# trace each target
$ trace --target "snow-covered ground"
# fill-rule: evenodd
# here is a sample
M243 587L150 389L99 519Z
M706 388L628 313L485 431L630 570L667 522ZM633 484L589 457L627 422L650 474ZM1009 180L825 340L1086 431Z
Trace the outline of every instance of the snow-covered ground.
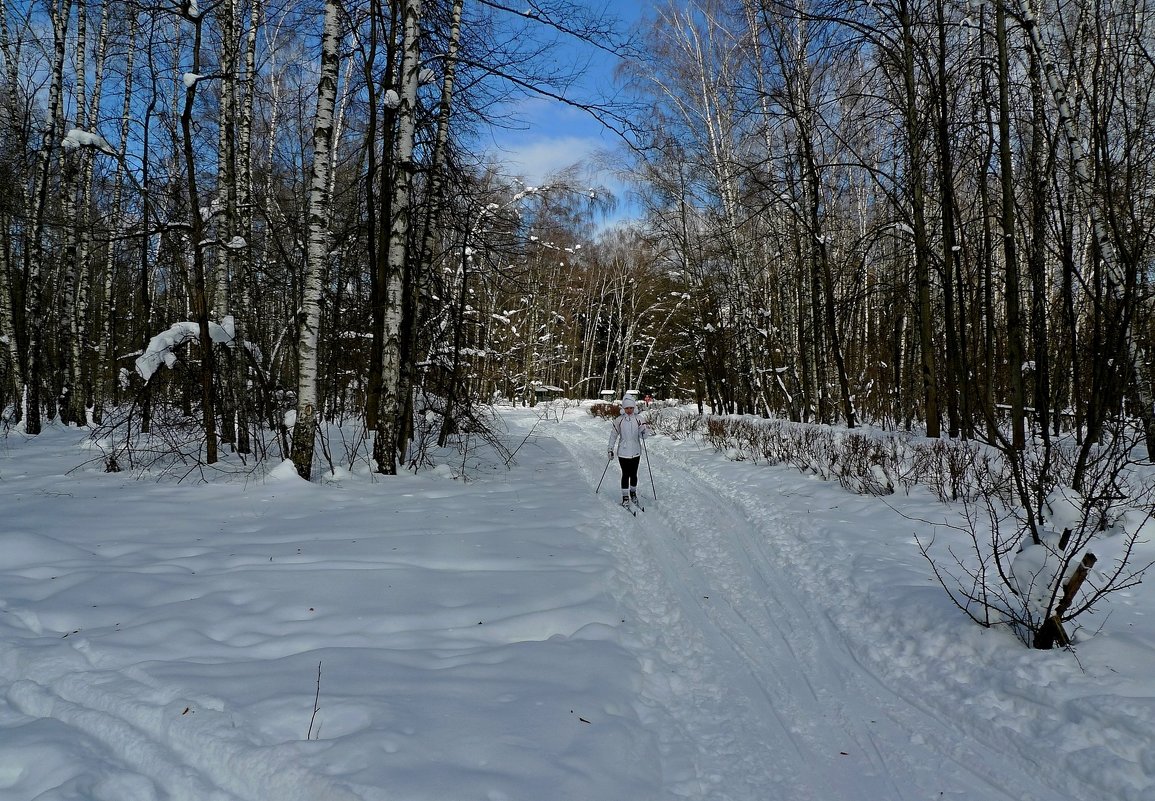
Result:
M463 482L445 468L384 480L358 470L326 483L307 485L282 466L266 476L183 484L99 472L77 431L51 428L33 441L11 432L0 444L0 798L4 801L565 801L769 801L933 801L1155 800L1155 597L1146 585L1117 597L1098 632L1086 632L1076 651L1030 652L1005 631L979 629L961 614L932 579L913 537L953 511L923 495L862 498L794 470L731 462L699 443L651 437L641 479L647 506L636 518L616 507L616 465L611 467L598 494L609 424L574 408L502 411L517 464L475 466Z

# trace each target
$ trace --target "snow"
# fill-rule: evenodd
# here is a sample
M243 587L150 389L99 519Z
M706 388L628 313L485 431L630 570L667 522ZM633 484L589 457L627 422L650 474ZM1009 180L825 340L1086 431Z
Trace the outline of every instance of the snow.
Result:
M259 476L226 467L200 484L101 471L101 452L77 430L51 426L35 439L11 431L0 444L0 798L21 801L362 801L637 799L871 801L1097 801L1155 799L1154 597L1145 585L1118 596L1097 631L1079 631L1076 652L1026 650L1008 631L979 629L946 599L916 547L915 535L951 536L952 529L932 524L959 513L924 493L866 498L792 469L733 461L692 439L651 436L640 476L646 510L633 517L616 507L617 467L603 455L608 423L576 408L553 404L502 411L512 465L473 449L463 478L461 460L387 479L346 464L320 484L301 481L289 462L269 464Z
M197 322L183 321L174 324L167 330L152 337L144 353L135 360L137 371L147 382L161 365L171 367L178 361L174 349L187 342L197 342L201 333ZM222 343L231 343L234 337L234 319L229 315L223 319L221 324L209 321L209 333L213 342Z
M87 147L91 147L109 155L117 155L116 151L112 148L104 137L99 134L85 131L74 127L68 131L61 144L66 149L72 150Z

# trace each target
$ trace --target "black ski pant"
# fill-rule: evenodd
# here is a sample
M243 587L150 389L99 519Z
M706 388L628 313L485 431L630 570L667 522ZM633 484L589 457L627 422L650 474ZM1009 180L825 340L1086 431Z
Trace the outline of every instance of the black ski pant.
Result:
M619 463L621 467L622 474L621 479L621 488L624 492L629 489L636 489L641 455L629 458L618 457Z

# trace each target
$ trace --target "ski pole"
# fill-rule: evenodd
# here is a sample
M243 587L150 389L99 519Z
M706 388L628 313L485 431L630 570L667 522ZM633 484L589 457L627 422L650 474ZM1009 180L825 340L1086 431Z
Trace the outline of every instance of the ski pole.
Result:
M609 465L611 460L607 459L606 467L603 469L603 473L595 491L595 495L600 491L600 487L608 470Z
M648 457L648 450L645 444L645 438L640 438L646 458L647 471L648 471L651 482L651 487L654 495L654 499L657 500L656 492L656 488L654 485L654 481L650 464Z

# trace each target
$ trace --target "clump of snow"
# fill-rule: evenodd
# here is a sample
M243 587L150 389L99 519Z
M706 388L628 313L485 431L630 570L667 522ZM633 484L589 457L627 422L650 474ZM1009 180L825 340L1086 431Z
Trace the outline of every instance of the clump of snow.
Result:
M1050 611L1056 588L1059 584L1064 555L1059 546L1061 532L1045 531L1040 534L1041 543L1034 543L1028 537L1011 562L1010 573L1011 584L1023 600L1032 620L1042 621Z
M297 472L296 467L291 459L285 459L280 462L268 472L269 479L276 481L286 481L291 482L304 481Z
M171 368L177 361L175 349L185 343L199 341L200 329L196 322L185 321L174 324L168 330L153 336L143 354L136 359L135 365L137 371L147 382L159 367L163 365ZM213 342L230 344L234 341L235 331L232 317L225 317L220 324L209 321L209 332Z
M1084 501L1081 495L1072 488L1059 486L1055 488L1048 496L1045 503L1045 507L1050 527L1060 532L1066 529L1077 530L1082 524L1084 517L1083 509Z
M457 479L457 473L449 465L443 464L439 464L430 469L430 474L435 477L445 479Z
M104 137L99 134L85 131L74 127L67 133L62 142L62 146L66 149L76 149L84 147L91 147L109 155L118 155L116 150L112 148Z

